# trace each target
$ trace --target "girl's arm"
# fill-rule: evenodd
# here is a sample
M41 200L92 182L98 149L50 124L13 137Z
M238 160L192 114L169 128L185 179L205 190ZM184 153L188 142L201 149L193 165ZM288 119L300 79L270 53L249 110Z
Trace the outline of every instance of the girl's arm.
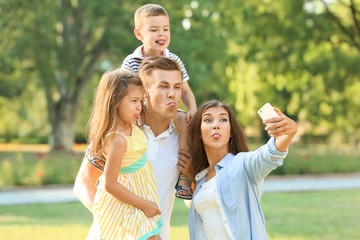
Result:
M140 209L144 212L147 217L153 217L161 214L160 210L156 203L147 200L138 196L119 183L117 179L118 179L119 174L123 157L126 151L127 145L126 139L119 134L117 134L112 137L108 143L108 151L106 163L104 171L104 186L106 191L115 197L119 200L125 203L133 206Z

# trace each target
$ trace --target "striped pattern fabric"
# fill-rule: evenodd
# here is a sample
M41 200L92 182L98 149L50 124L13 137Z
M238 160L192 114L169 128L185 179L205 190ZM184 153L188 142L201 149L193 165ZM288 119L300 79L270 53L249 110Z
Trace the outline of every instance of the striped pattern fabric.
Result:
M113 240L126 239L130 240L141 239L146 239L152 236L159 234L162 223L161 219L159 215L152 218L147 218L141 210L120 201L104 190L104 179L103 175L99 179L97 191L94 202L94 218L100 229L100 238L106 240ZM132 136L124 136L127 140L127 150L124 156L126 166L122 167L119 174L118 182L137 195L146 199L154 202L159 205L159 202L153 170L151 165L146 156L145 152L147 145L147 139L138 127L133 124Z
M141 63L142 59L145 59L141 51L142 51L143 45L137 48L134 52L126 57L123 62L121 66L121 68L129 70L138 74L138 69ZM183 73L183 81L188 81L189 77L184 65L181 60L176 54L172 53L167 49L165 49L163 53L163 56L174 60L177 61L180 66L181 70Z

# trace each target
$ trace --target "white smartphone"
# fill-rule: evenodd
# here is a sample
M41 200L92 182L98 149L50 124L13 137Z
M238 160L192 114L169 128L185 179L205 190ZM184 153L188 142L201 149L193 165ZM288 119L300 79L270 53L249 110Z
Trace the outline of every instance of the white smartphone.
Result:
M260 110L258 110L258 113L262 119L262 120L266 120L270 118L277 117L279 116L273 108L270 103L266 103L263 107L260 108Z

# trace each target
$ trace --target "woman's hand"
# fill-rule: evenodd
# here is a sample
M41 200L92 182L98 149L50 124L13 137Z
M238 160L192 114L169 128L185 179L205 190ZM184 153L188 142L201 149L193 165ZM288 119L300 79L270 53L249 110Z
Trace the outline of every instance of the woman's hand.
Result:
M262 121L267 125L265 129L269 134L270 136L275 137L275 145L278 150L282 152L286 151L296 133L297 133L298 127L295 121L294 121L283 114L278 108L274 108L274 110L278 113L279 117L276 117Z
M141 209L144 213L147 216L145 217L151 218L161 214L161 212L157 204L151 201L145 200L144 198L144 203L142 205Z
M293 136L297 133L298 127L296 123L296 122L289 118L285 115L277 108L274 107L274 110L278 113L279 117L276 117L263 121L263 123L268 125L264 128L269 134L270 136L274 137L278 137L284 135Z

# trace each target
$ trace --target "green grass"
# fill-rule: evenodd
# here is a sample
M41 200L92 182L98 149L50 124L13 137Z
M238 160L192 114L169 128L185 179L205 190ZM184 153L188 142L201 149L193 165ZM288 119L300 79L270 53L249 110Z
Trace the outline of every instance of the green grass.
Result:
M319 240L358 239L360 232L360 190L344 190L342 191L307 192L291 193L267 193L263 195L262 204L267 226L267 232L270 240ZM57 240L63 239L72 240L85 239L92 221L92 215L78 202L73 203L51 204L41 204L10 206L0 206L0 239L13 240L23 239L42 240L48 239ZM176 199L172 216L172 223L171 230L172 240L188 240L187 219L188 210L183 201Z
M288 240L316 240L325 239L329 240L350 239L359 239L360 233L360 190L344 190L342 191L308 192L298 193L279 193L263 194L262 205L266 221L268 235L270 239L279 240L287 239Z

